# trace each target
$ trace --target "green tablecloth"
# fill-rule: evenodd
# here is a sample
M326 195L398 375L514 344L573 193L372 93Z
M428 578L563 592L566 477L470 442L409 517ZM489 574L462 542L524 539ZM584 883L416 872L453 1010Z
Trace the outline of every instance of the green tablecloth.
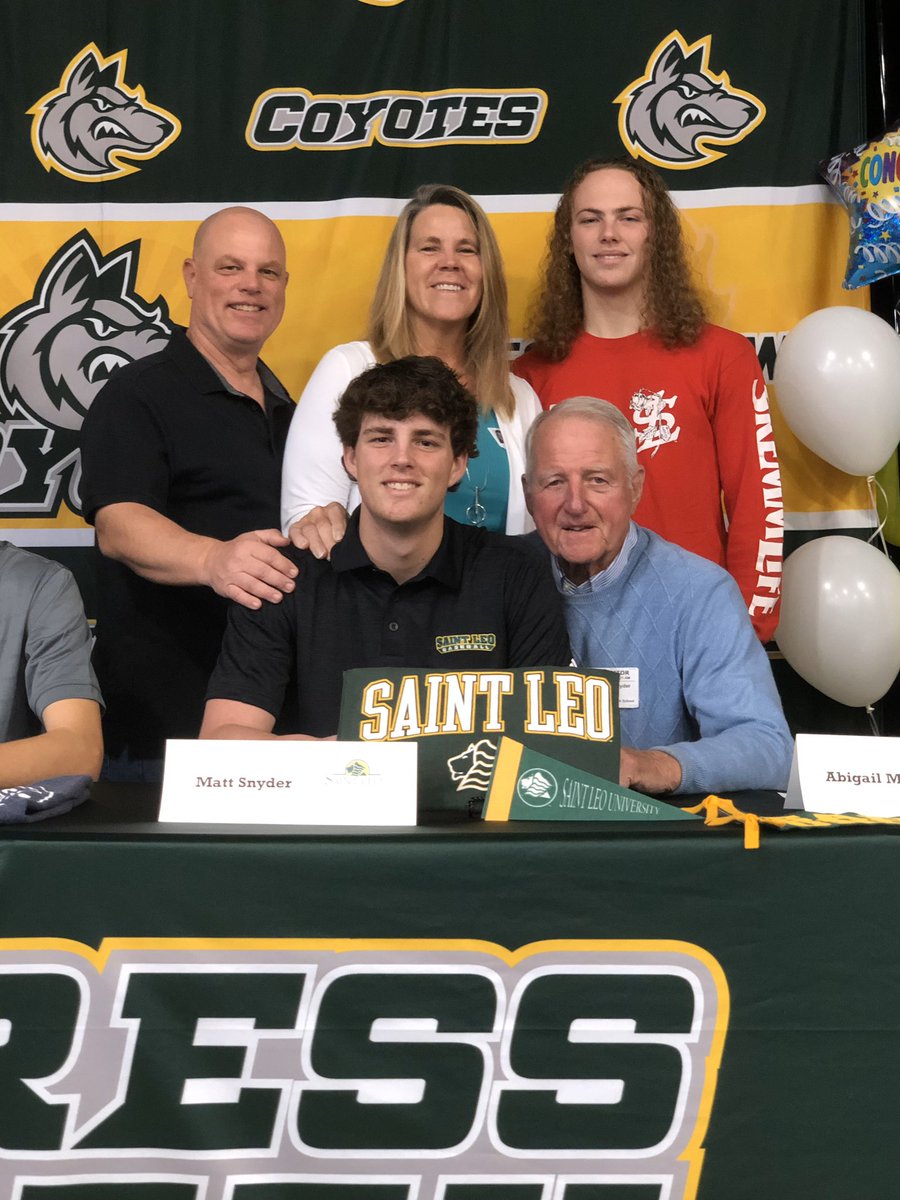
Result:
M765 831L759 851L745 852L740 828L708 829L695 825L487 827L476 822L399 831L259 833L236 829L183 830L146 824L140 792L102 789L82 812L0 838L0 1193L26 1200L470 1200L655 1200L696 1195L701 1200L872 1200L895 1195L900 1156L896 1130L900 1071L900 842L894 830Z

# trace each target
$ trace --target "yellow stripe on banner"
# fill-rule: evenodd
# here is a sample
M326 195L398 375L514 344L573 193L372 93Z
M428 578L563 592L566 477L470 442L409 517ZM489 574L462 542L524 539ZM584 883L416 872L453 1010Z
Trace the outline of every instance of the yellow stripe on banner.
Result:
M10 530L20 531L25 529L29 531L42 530L78 530L79 534L88 529L85 521L71 510L63 500L60 505L58 515L54 517L17 516L10 518L0 518L0 537L6 537L5 531ZM63 539L58 542L53 539L49 539L42 543L34 542L33 545L53 546L59 544L64 544ZM21 546L27 544L20 541Z
M744 824L744 848L750 850L758 849L760 842L760 825L769 825L781 829L787 828L820 829L851 825L900 825L900 817L876 818L847 813L839 814L805 813L807 815L789 814L781 816L761 816L739 810L732 800L709 794L700 804L684 810L704 817L704 825L715 826L738 822Z
M794 206L768 207L738 206L684 211L685 224L693 246L698 278L704 282L713 321L745 333L784 335L813 310L838 305L869 309L869 289L849 291L842 289L849 241L849 220L843 207L829 204L802 204ZM826 512L870 508L866 482L836 469L813 453L796 438L779 411L776 388L771 388L773 428L782 470L784 509L789 512Z
M879 498L878 503L879 517L885 520L884 533L886 540L895 546L900 545L900 476L898 476L898 458L896 452L888 462L877 474L876 478L885 495Z
M849 292L842 288L849 242L849 220L843 207L825 203L774 207L741 206L682 210L686 231L692 247L696 276L704 290L714 322L745 332L786 332L811 311L836 304L869 309L868 288Z
M834 304L868 308L868 289L850 292L841 289L848 243L848 216L840 205L821 202L790 204L740 204L682 209L688 238L713 321L747 334L779 338L810 312ZM296 398L321 356L335 344L364 337L368 309L394 217L387 215L318 216L278 220L287 246L290 275L285 318L266 346L265 359ZM185 324L190 312L181 277L182 261L190 252L196 220L166 219L168 208L161 205L160 219L0 221L0 235L7 250L0 284L0 317L33 300L38 277L60 246L82 228L87 228L105 255L134 241L141 245L135 291L148 304L162 294L174 321ZM866 510L870 505L864 483L825 464L796 440L775 406L772 422L781 459L785 510L798 514ZM550 212L506 211L491 213L506 266L509 285L511 336L517 340L527 335L527 310L534 296L551 220ZM57 521L30 521L35 527L81 525L74 515L63 511ZM510 196L510 210L520 197Z
M770 385L769 394L773 431L780 461L783 489L783 502L786 513L827 513L846 510L868 510L872 507L865 478L848 475L826 462L805 446L792 432L780 411L776 388Z
M695 270L714 322L747 334L772 335L778 340L813 310L838 305L869 309L868 289L845 291L842 286L848 250L849 224L845 209L835 204L813 203L784 206L725 206L717 208L682 208L687 238L692 247ZM784 507L787 512L814 513L867 509L871 506L865 481L846 474L819 458L796 438L780 413L775 387L771 389L773 427L782 469ZM509 275L511 332L515 338L526 333L526 314L550 219L540 214L492 214Z
M694 249L696 275L702 283L713 321L746 333L784 333L811 311L834 304L868 307L868 289L852 292L841 290L848 240L846 213L839 206L821 203L790 206L729 206L683 210L688 238ZM368 308L394 218L389 216L345 216L278 221L286 242L291 275L285 319L268 344L267 357L294 395L300 390L320 357L332 346L364 335ZM81 228L87 228L105 254L131 241L141 241L137 290L148 301L163 293L175 320L185 322L189 310L181 279L181 264L189 252L196 221L104 221L95 222L49 221L0 222L0 235L9 249L0 283L0 314L31 298L38 274L57 248ZM510 293L511 334L515 339L526 335L526 311L535 291L551 219L549 213L508 212L491 215L505 261Z
M500 748L488 796L484 819L494 821L508 821L515 788L518 777L523 748L522 743L504 736L501 740Z

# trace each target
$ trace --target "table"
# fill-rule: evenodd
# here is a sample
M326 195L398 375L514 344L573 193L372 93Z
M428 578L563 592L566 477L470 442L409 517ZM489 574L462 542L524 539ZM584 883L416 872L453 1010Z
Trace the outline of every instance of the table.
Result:
M896 1130L900 1081L900 843L893 829L765 830L759 851L746 852L739 827L708 829L696 824L490 826L467 820L403 830L270 831L154 825L156 795L143 789L100 785L84 809L38 826L5 828L0 839L0 1180L14 1200L657 1200L696 1196L701 1200L869 1200L895 1195L900 1153Z

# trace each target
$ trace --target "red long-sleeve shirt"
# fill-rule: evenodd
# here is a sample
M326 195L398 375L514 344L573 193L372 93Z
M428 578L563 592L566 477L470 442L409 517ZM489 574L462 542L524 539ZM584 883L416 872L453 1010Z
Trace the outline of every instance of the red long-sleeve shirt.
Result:
M639 462L646 470L643 494L634 519L669 540L726 567L738 583L760 640L770 640L777 625L782 563L783 513L780 473L764 383L756 356L746 337L708 324L694 345L667 349L649 330L613 340L580 333L566 359L555 364L530 351L514 362L512 370L530 383L546 409L572 396L594 396L613 402L635 426Z

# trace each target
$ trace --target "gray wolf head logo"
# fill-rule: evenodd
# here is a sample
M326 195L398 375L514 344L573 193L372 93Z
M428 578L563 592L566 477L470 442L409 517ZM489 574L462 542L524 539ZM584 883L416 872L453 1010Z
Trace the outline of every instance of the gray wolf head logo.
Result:
M12 417L23 410L49 428L77 430L98 391L116 369L162 348L170 334L167 305L161 296L150 307L134 292L140 243L130 243L104 256L90 234L84 229L57 250L41 272L32 299L9 312L0 325L0 395Z
M129 243L104 255L85 229L60 247L42 269L32 298L0 318L0 512L56 512L61 471L68 465L70 476L68 502L75 512L80 508L77 434L93 399L115 369L162 349L170 334L167 305L161 296L148 306L135 291L140 243Z
M732 86L727 74L715 75L709 70L710 34L689 46L678 31L673 31L652 53L643 76L629 84L614 100L620 105L619 128L622 141L634 157L641 157L658 166L691 170L725 156L710 145L730 145L741 141L763 120L766 110L759 98Z
M180 122L171 113L148 102L141 87L129 88L124 80L127 51L104 58L94 43L90 43L73 58L64 71L58 87L47 93L27 111L33 118L31 138L34 151L47 170L54 169L72 179L93 182L115 179L139 170L129 159L148 159L156 156L177 138L181 130Z
M491 774L497 754L497 747L488 739L484 739L470 743L464 751L447 761L447 765L452 781L457 783L456 791L471 790L486 792L489 785Z

